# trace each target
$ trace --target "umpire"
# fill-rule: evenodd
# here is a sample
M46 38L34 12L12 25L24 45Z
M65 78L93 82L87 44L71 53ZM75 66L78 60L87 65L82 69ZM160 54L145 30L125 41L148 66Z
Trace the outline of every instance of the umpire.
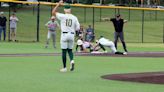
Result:
M120 14L118 14L117 13L116 18L111 18L110 21L112 21L115 29L114 36L114 43L117 50L117 45L118 39L119 37L121 41L125 52L128 52L126 46L124 39L123 28L125 22L126 24L127 20L122 19Z

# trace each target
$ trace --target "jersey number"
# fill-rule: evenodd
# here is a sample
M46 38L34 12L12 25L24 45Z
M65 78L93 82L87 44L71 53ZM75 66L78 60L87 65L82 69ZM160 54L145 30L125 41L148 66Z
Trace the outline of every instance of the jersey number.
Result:
M72 25L72 19L66 19L66 26L71 27Z

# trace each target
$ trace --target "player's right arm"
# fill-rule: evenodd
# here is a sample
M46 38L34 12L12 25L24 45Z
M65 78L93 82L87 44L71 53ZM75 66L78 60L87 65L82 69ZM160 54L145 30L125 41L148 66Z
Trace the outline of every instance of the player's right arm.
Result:
M59 6L63 3L63 0L60 0L58 4L57 2L57 5L53 8L52 13L53 16L56 16L57 10Z

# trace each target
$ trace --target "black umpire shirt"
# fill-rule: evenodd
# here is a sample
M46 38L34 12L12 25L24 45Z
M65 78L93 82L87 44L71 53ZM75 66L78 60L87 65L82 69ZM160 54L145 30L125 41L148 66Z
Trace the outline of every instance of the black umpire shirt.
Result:
M116 32L122 32L123 31L124 19L115 20L117 19L115 18L111 18L110 21L112 21Z
M7 21L6 17L0 17L0 26L6 26L6 21Z

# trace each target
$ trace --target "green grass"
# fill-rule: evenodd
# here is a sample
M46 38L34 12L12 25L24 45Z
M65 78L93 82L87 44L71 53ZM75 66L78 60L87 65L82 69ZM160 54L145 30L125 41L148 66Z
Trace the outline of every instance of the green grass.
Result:
M164 88L164 86L162 85L150 84L139 83L125 82L118 81L106 80L99 78L103 75L110 74L124 73L141 72L164 71L163 62L163 58L123 58L101 57L88 57L76 57L75 62L76 60L76 70L73 72L62 73L58 71L61 67L61 57L49 57L44 57L1 57L0 60L0 75L1 73L0 80L1 92L53 92L51 91L60 92L133 92L163 92ZM68 63L67 64L69 67Z
M86 56L75 56L76 68L74 72L61 73L59 70L62 67L61 56L34 56L30 57L0 57L0 88L1 86L0 92L53 92L51 91L60 92L154 92L158 91L159 92L163 92L164 86L156 84L149 84L130 82L126 82L107 80L101 78L102 75L111 74L126 73L130 73L149 72L164 71L163 62L164 58L141 58L109 57L102 57L96 56L98 57ZM43 43L14 43L2 42L0 46L0 54L23 53L47 53L62 52L57 44L58 48L54 50L51 45L49 49L45 49ZM128 43L128 48L130 52L135 51L163 51L164 49L163 44L145 43L144 44L138 43ZM69 60L66 65L69 67ZM119 48L121 51L121 43Z
M126 82L107 80L99 78L103 75L110 74L125 73L163 71L164 71L164 58L140 58L110 57L103 57L79 56L75 56L76 68L77 69L73 72L62 73L58 71L62 66L61 60L61 56L34 56L30 57L0 57L0 92L163 92L164 88L163 85ZM141 37L142 29L141 31L142 26L141 22L142 18L141 11L136 10L131 12L131 17L130 21L126 24L124 29L125 33L125 38L126 42L134 42L132 43L127 43L127 47L130 52L153 51L164 51L163 38L162 39L163 23L163 17L162 12L157 12L157 20L155 20L155 11L145 11L144 37L144 42L156 42L154 43L137 43L142 41ZM50 7L45 6L41 6L40 25L40 42L36 43L26 43L20 42L16 43L12 42L0 42L0 54L31 53L50 53L61 52L59 43L60 31L57 31L57 49L53 49L51 41L50 47L48 49L44 49L47 32L47 29L43 26L49 19L51 10ZM17 37L18 41L32 41L36 40L36 10L33 15L32 8L25 8L21 9L18 9L17 14L20 20L18 24ZM100 18L99 13L100 9L95 9L95 27L96 37L103 35L107 38L113 40L113 24L108 22L99 22ZM73 12L79 19L81 24L87 27L88 24L92 24L92 8L86 8L87 13L86 22L84 22L84 10L80 8L73 8ZM102 17L113 17L115 13L115 9L102 9ZM128 19L128 10L119 10L125 19ZM119 42L118 47L118 51L123 51L121 44ZM7 8L2 10L7 12ZM69 62L67 62L67 66L69 67ZM109 51L111 49L106 49Z
M9 54L13 53L11 54L18 53L56 53L61 52L60 46L58 41L57 44L57 49L54 49L51 41L49 47L49 48L46 49L45 47L45 43L21 43L17 42L19 43L9 42L1 42L0 47L0 54ZM164 44L163 43L159 44L161 43L143 43L145 44L139 43L127 43L127 48L129 52L135 52L150 51L164 51L164 46L163 46ZM124 51L122 47L122 45L120 42L118 45L118 51ZM106 49L110 52L112 51L108 48Z

